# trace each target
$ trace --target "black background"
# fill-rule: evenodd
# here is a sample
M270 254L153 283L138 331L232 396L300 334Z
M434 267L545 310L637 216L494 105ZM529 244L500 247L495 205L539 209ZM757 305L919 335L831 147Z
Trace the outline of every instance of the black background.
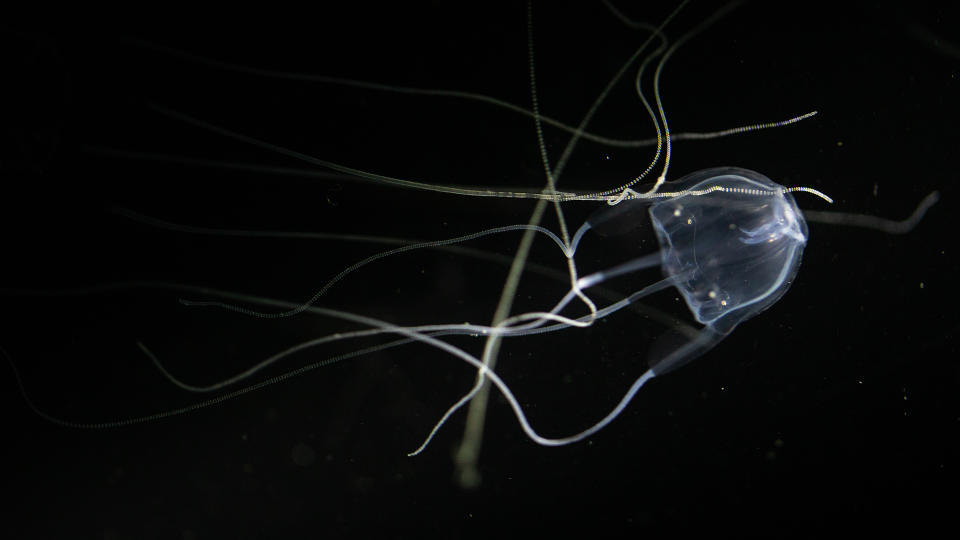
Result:
M711 131L820 111L815 118L788 127L674 146L670 179L707 167L730 165L758 170L781 184L812 186L833 196L834 205L800 194L800 207L903 218L933 189L943 197L914 232L903 235L814 223L798 278L784 298L695 363L648 384L619 419L587 442L559 448L541 448L526 438L502 399L492 399L481 459L482 485L473 491L457 487L452 459L465 416L456 414L421 457L407 458L445 409L471 386L473 372L461 362L423 345L408 345L338 363L199 411L119 428L83 429L56 426L30 411L9 368L2 378L8 504L2 526L20 538L285 538L350 536L373 531L384 537L499 535L583 524L602 534L692 531L786 535L842 525L862 529L932 526L947 522L954 507L957 456L956 171L960 46L955 13L914 3L859 3L839 12L828 3L743 4L678 50L663 72L662 95L673 132ZM242 66L424 88L465 90L530 107L526 7L522 5L406 5L386 8L376 4L302 12L262 6L255 11L77 14L7 21L2 31L8 58L2 161L3 316L0 340L39 409L79 424L123 420L188 406L207 398L171 386L135 345L142 340L179 377L201 385L222 379L299 341L354 327L314 315L268 321L177 302L203 294L129 286L91 294L24 294L134 281L182 283L303 302L342 268L392 246L351 239L250 238L176 232L134 221L110 211L119 207L184 225L265 231L298 231L433 240L527 220L534 203L413 191L324 173L317 167L162 114L157 105L309 156L384 175L436 184L538 188L545 182L533 122L523 115L463 99L397 94L228 70L158 50L151 43ZM647 350L665 328L651 313L629 310L583 330L507 340L498 366L541 433L558 437L579 431L604 416L643 369ZM344 279L318 304L403 324L490 322L506 270L504 263L456 251L419 250L375 262ZM533 14L537 91L541 113L575 125L611 77L647 36L620 23L602 4L538 5ZM619 185L645 169L653 150L579 143L559 181L561 189L595 190ZM635 66L601 106L588 131L624 139L650 138L654 132L631 87ZM616 264L630 246L656 249L648 230L640 239L587 239L577 261L584 273ZM531 271L525 275L514 311L549 308L567 289L562 281ZM358 340L314 348L286 359L253 381L379 342ZM718 6L694 1L665 30L674 39L706 19ZM520 240L513 232L469 243L469 248L509 257ZM542 237L531 255L540 268L564 271L564 258ZM673 290L648 299L650 308L689 321ZM628 16L659 25L675 6L622 7ZM613 298L659 278L651 271L608 284ZM544 134L551 164L561 155L569 134L548 127ZM567 203L565 220L575 229L598 204ZM483 342L463 336L449 341L479 356ZM557 230L552 212L543 224Z

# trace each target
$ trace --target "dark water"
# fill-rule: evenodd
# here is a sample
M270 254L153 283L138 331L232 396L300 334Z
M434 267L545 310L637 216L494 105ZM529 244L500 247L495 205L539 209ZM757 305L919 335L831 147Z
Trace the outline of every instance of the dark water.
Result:
M25 405L9 368L3 378L7 492L15 498L2 525L20 538L243 538L479 536L585 524L604 534L699 531L786 534L841 525L864 528L942 524L955 504L937 494L956 480L958 407L955 214L960 39L954 10L899 3L863 3L839 12L832 4L747 4L735 10L678 50L663 72L663 101L674 132L711 131L820 111L815 118L784 128L674 146L670 178L708 167L731 165L760 171L783 185L807 185L831 194L834 205L800 194L800 207L904 218L925 194L940 189L942 200L908 236L814 223L798 278L784 298L695 363L648 384L619 419L586 442L560 448L542 448L527 440L502 398L491 400L480 464L482 486L470 492L456 486L452 456L463 432L464 413L455 416L420 457L405 457L474 381L470 367L429 346L407 345L347 360L199 411L116 429L70 429L42 420ZM296 11L90 15L5 23L14 99L5 103L2 288L64 290L137 281L177 283L302 302L347 265L394 246L352 239L227 237L162 229L114 213L118 207L180 224L225 229L316 232L434 241L529 219L533 202L420 192L323 174L321 168L185 121L183 115L310 156L379 174L433 184L539 188L545 181L532 119L463 99L395 94L237 72L193 61L147 45L164 45L228 63L414 87L471 91L529 107L530 92L524 5ZM135 343L143 342L178 376L197 385L221 380L294 343L357 327L313 314L268 321L177 302L209 298L196 292L129 286L88 294L4 295L0 343L13 359L36 406L58 418L82 424L115 421L185 407L211 397L182 391L163 378ZM648 350L665 329L661 318L690 320L673 290L585 329L506 340L498 366L538 430L551 437L577 433L607 413L643 369ZM405 325L490 321L519 233L508 233L466 244L473 252L418 250L375 262L339 282L318 304ZM534 6L537 93L542 113L574 125L646 34L628 29L600 5ZM597 190L622 184L645 168L654 150L581 142L559 180L561 189ZM568 288L548 271L566 271L560 250L541 237L536 244L513 311L549 308ZM652 137L652 126L627 81L617 85L587 130L621 140ZM577 263L585 273L619 262L625 249L656 249L652 231L633 239L586 239ZM333 343L290 356L251 382L386 341L375 338ZM672 39L697 26L716 7L693 3L665 29ZM613 282L595 298L604 304L660 277L651 271ZM570 135L548 127L544 136L554 165ZM598 203L566 203L567 223L575 229ZM674 5L626 13L659 25ZM483 341L459 336L449 341L479 356ZM544 226L558 229L552 211Z

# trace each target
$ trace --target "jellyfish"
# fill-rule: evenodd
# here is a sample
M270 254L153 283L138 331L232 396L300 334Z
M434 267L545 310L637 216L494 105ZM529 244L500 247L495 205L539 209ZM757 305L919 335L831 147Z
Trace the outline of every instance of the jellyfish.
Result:
M112 226L135 229L137 235L186 237L194 240L166 240L168 252L188 250L163 276L146 271L135 281L116 274L75 292L86 295L148 289L174 292L190 318L227 317L229 330L202 340L195 334L174 346L156 341L159 334L176 335L174 328L158 325L137 336L136 354L153 362L163 377L188 392L228 392L185 407L108 422L60 422L89 427L110 427L175 415L302 374L302 368L256 382L256 378L301 354L340 346L312 368L401 349L427 350L469 364L472 384L454 391L458 396L410 454L420 454L450 418L468 408L467 430L458 457L465 484L472 482L491 382L512 409L524 432L537 443L553 446L581 441L613 422L647 382L707 354L739 326L783 297L797 273L808 236L804 215L894 232L896 224L843 214L814 214L801 210L791 194L799 192L826 199L817 189L792 186L747 169L701 167L675 180L671 171L675 141L713 139L772 128L771 138L813 114L805 112L708 133L673 133L660 89L670 58L729 11L719 10L674 41L666 39L678 10L651 25L641 26L610 7L606 22L637 38L599 83L581 114L567 123L549 116L550 87L542 88L535 10L528 6L526 36L518 56L530 106L477 93L308 75L204 56L144 39L131 45L179 71L182 80L145 80L164 85L140 103L139 115L152 116L164 129L137 135L164 139L170 132L183 147L176 155L119 145L90 144L83 150L110 163L135 161L142 170L157 168L144 191L130 189L142 179L114 175L108 188L127 203L107 207ZM592 329L630 309L646 309L641 324L663 320L679 335L643 327L640 332L664 345L635 353L637 364L609 411L571 435L545 435L538 431L508 374L511 362L498 362L517 342L577 334L577 329ZM362 111L378 92L390 92L392 104L425 98L440 107L488 106L462 127L485 127L473 159L499 163L498 133L517 126L499 124L490 109L523 119L528 135L520 150L532 157L511 165L536 175L527 188L518 188L512 178L493 178L458 155L449 157L449 133L431 133L425 145L404 146L398 139L422 121L420 105L381 114L371 109L350 129L375 131L381 118L393 124L353 161L326 157L338 148L315 149L297 138L310 129L351 132L324 126L325 114L314 114L282 141L269 137L285 130L271 117L288 118L285 99L262 93L255 80L275 85L285 78L286 97L302 106L315 83L350 88L349 107ZM627 127L649 122L656 136L646 143L592 132L592 118L626 93L635 103ZM642 166L616 181L590 182L567 189L567 178L601 170L610 154L595 151L578 163L583 142L620 149L613 161L622 161L626 150L647 149ZM298 238L326 243L297 249L297 258L257 249L225 259L205 256L208 241L223 244ZM187 380L177 362L187 349L200 359L218 351L246 365L213 368L212 383ZM248 210L276 204L290 226L302 226L307 210L322 234L266 230ZM414 298L402 294L415 280L422 271L434 297L454 300L440 312L420 311ZM421 177L417 168L452 158L464 176L456 182ZM281 179L325 182L325 187L295 201L276 188ZM685 307L672 313L641 305L666 290L675 291ZM124 251L149 268L153 254L133 243L109 246ZM619 244L596 265L585 252L606 240ZM417 223L428 236L414 241L389 234ZM448 224L480 213L485 227L469 230ZM266 122L264 133L244 131L241 116ZM111 119L111 139L116 143L118 126L138 123L136 117ZM639 288L598 292L623 280L641 280ZM223 76L227 83L207 90L203 72ZM289 328L310 336L277 347ZM189 112L177 105L199 99L211 110ZM935 199L928 199L902 229L912 228ZM442 259L436 267L420 267L419 260L430 252ZM284 163L251 166L247 154ZM335 255L326 242L347 243L346 256ZM525 284L533 279L551 286L531 293ZM375 162L374 152L394 161L394 170ZM187 282L231 284L237 292ZM314 317L343 321L344 327L328 327ZM497 287L482 281L484 272L497 274ZM383 222L376 217L395 205L398 211ZM277 257L268 273L258 264ZM274 333L262 346L255 334ZM163 180L188 173L192 181ZM369 252L371 243L395 246ZM220 196L220 190L235 190L243 195ZM232 281L249 271L251 281ZM358 300L367 291L381 298ZM190 182L204 183L203 189L191 190ZM465 316L489 319L464 322Z

